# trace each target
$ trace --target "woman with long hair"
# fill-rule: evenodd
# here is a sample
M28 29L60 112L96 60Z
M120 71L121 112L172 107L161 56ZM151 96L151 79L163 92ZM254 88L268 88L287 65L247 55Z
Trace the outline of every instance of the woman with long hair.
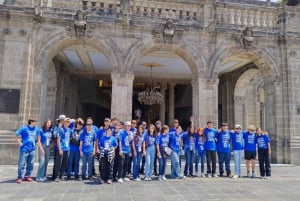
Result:
M182 138L184 146L184 149L186 160L184 171L184 175L193 177L193 159L195 148L195 131L194 127L190 126L189 126L186 132L182 134Z
M155 143L157 135L157 133L154 125L150 123L148 131L144 138L144 152L146 153L146 157L145 176L145 181L150 181L152 180L151 177L153 173L154 169L154 162L156 150L155 149Z
M205 150L205 146L204 148L205 141L204 128L200 127L202 128L198 128L197 130L195 142L196 151L195 154L196 154L195 161L195 167L196 175L199 176L198 167L199 161L201 164L201 177L206 177L204 173L205 159L205 154L206 156Z
M133 164L133 180L137 181L141 181L140 180L139 176L140 162L143 154L144 155L145 155L144 148L144 136L143 138L144 129L142 125L139 125L139 126L135 135L133 138L132 142Z
M160 135L157 139L156 148L157 146L157 155L159 162L159 181L165 181L167 180L165 176L166 164L167 156L170 156L172 150L169 147L169 134L168 136L169 131L169 127L166 125L164 125L161 130L161 134Z

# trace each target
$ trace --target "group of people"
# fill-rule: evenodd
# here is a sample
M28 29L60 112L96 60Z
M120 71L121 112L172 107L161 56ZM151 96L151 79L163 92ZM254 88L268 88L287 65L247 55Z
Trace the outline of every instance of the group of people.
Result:
M171 159L171 178L178 179L197 176L206 177L218 177L216 173L216 160L218 155L219 169L219 176L225 176L235 178L241 177L241 166L243 153L246 161L247 177L255 177L255 160L258 151L259 166L261 178L268 178L272 175L269 156L271 152L270 139L266 133L252 125L248 126L247 131L242 131L240 125L236 125L234 130L229 130L227 122L222 124L220 129L213 128L213 121L208 121L206 126L195 129L193 119L187 131L183 131L179 123L178 119L174 119L171 129L166 125L162 125L159 120L147 127L147 123L134 120L123 122L115 118L111 119L105 117L103 126L99 127L93 125L93 119L89 117L84 121L82 118L72 119L60 114L54 125L50 119L44 122L42 128L37 128L37 121L33 119L28 119L28 125L24 126L17 130L15 138L20 147L17 184L23 181L33 181L31 176L33 169L36 149L38 149L39 164L36 179L39 183L47 180L47 168L50 154L52 149L54 154L54 163L52 175L53 180L58 182L65 179L94 180L95 176L95 157L99 162L100 184L106 183L110 184L114 181L121 183L131 180L128 174L132 174L133 181L141 181L140 173L144 174L144 181L151 181L154 175L158 175L158 180L163 181L167 180L165 175L167 158ZM234 174L231 176L230 162L232 150L234 155ZM182 173L181 169L181 155L185 155L185 165ZM207 170L206 175L204 172L205 160L207 164ZM80 178L80 159L82 164ZM25 176L23 177L25 167ZM157 160L159 165L157 168Z

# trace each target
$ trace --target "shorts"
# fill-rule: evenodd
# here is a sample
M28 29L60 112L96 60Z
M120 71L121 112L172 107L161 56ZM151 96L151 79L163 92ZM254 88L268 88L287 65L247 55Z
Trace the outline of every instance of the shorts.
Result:
M245 149L245 160L255 160L256 158L256 151L246 151Z

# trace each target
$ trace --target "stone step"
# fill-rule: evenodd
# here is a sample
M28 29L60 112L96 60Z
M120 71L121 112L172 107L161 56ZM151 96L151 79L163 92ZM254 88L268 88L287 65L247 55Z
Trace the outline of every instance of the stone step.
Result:
M290 143L290 147L293 148L300 148L300 136L293 136L291 139Z
M14 131L6 130L0 130L0 144L11 144L11 143L15 144L16 142L14 138L15 133Z

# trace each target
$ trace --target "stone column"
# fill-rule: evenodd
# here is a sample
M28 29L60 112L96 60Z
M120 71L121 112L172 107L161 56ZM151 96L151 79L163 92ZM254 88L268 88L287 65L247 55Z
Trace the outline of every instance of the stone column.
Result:
M166 89L166 83L164 82L162 82L160 87L160 91L163 96L164 96L164 100L163 101L160 105L160 111L159 118L163 126L165 123L165 117L166 107L165 103Z
M134 74L130 73L123 73L125 74L117 73L113 73L111 74L112 84L112 88L111 109L111 117L116 117L123 121L130 120L132 119L132 104L133 90L133 86Z
M219 79L215 78L209 79L201 77L196 77L192 80L193 94L193 113L195 120L195 127L199 127L200 126L202 127L206 125L207 120L211 120L213 121L215 126L219 125L218 124L218 87Z
M245 97L243 96L235 96L234 99L234 119L235 117L234 121L236 125L237 124L241 125L244 130L246 127L246 125L244 121L245 113ZM235 125L230 125L230 127L232 127Z
M172 124L174 118L175 102L174 89L176 84L174 83L169 83L169 122L168 120L169 125L173 125Z

